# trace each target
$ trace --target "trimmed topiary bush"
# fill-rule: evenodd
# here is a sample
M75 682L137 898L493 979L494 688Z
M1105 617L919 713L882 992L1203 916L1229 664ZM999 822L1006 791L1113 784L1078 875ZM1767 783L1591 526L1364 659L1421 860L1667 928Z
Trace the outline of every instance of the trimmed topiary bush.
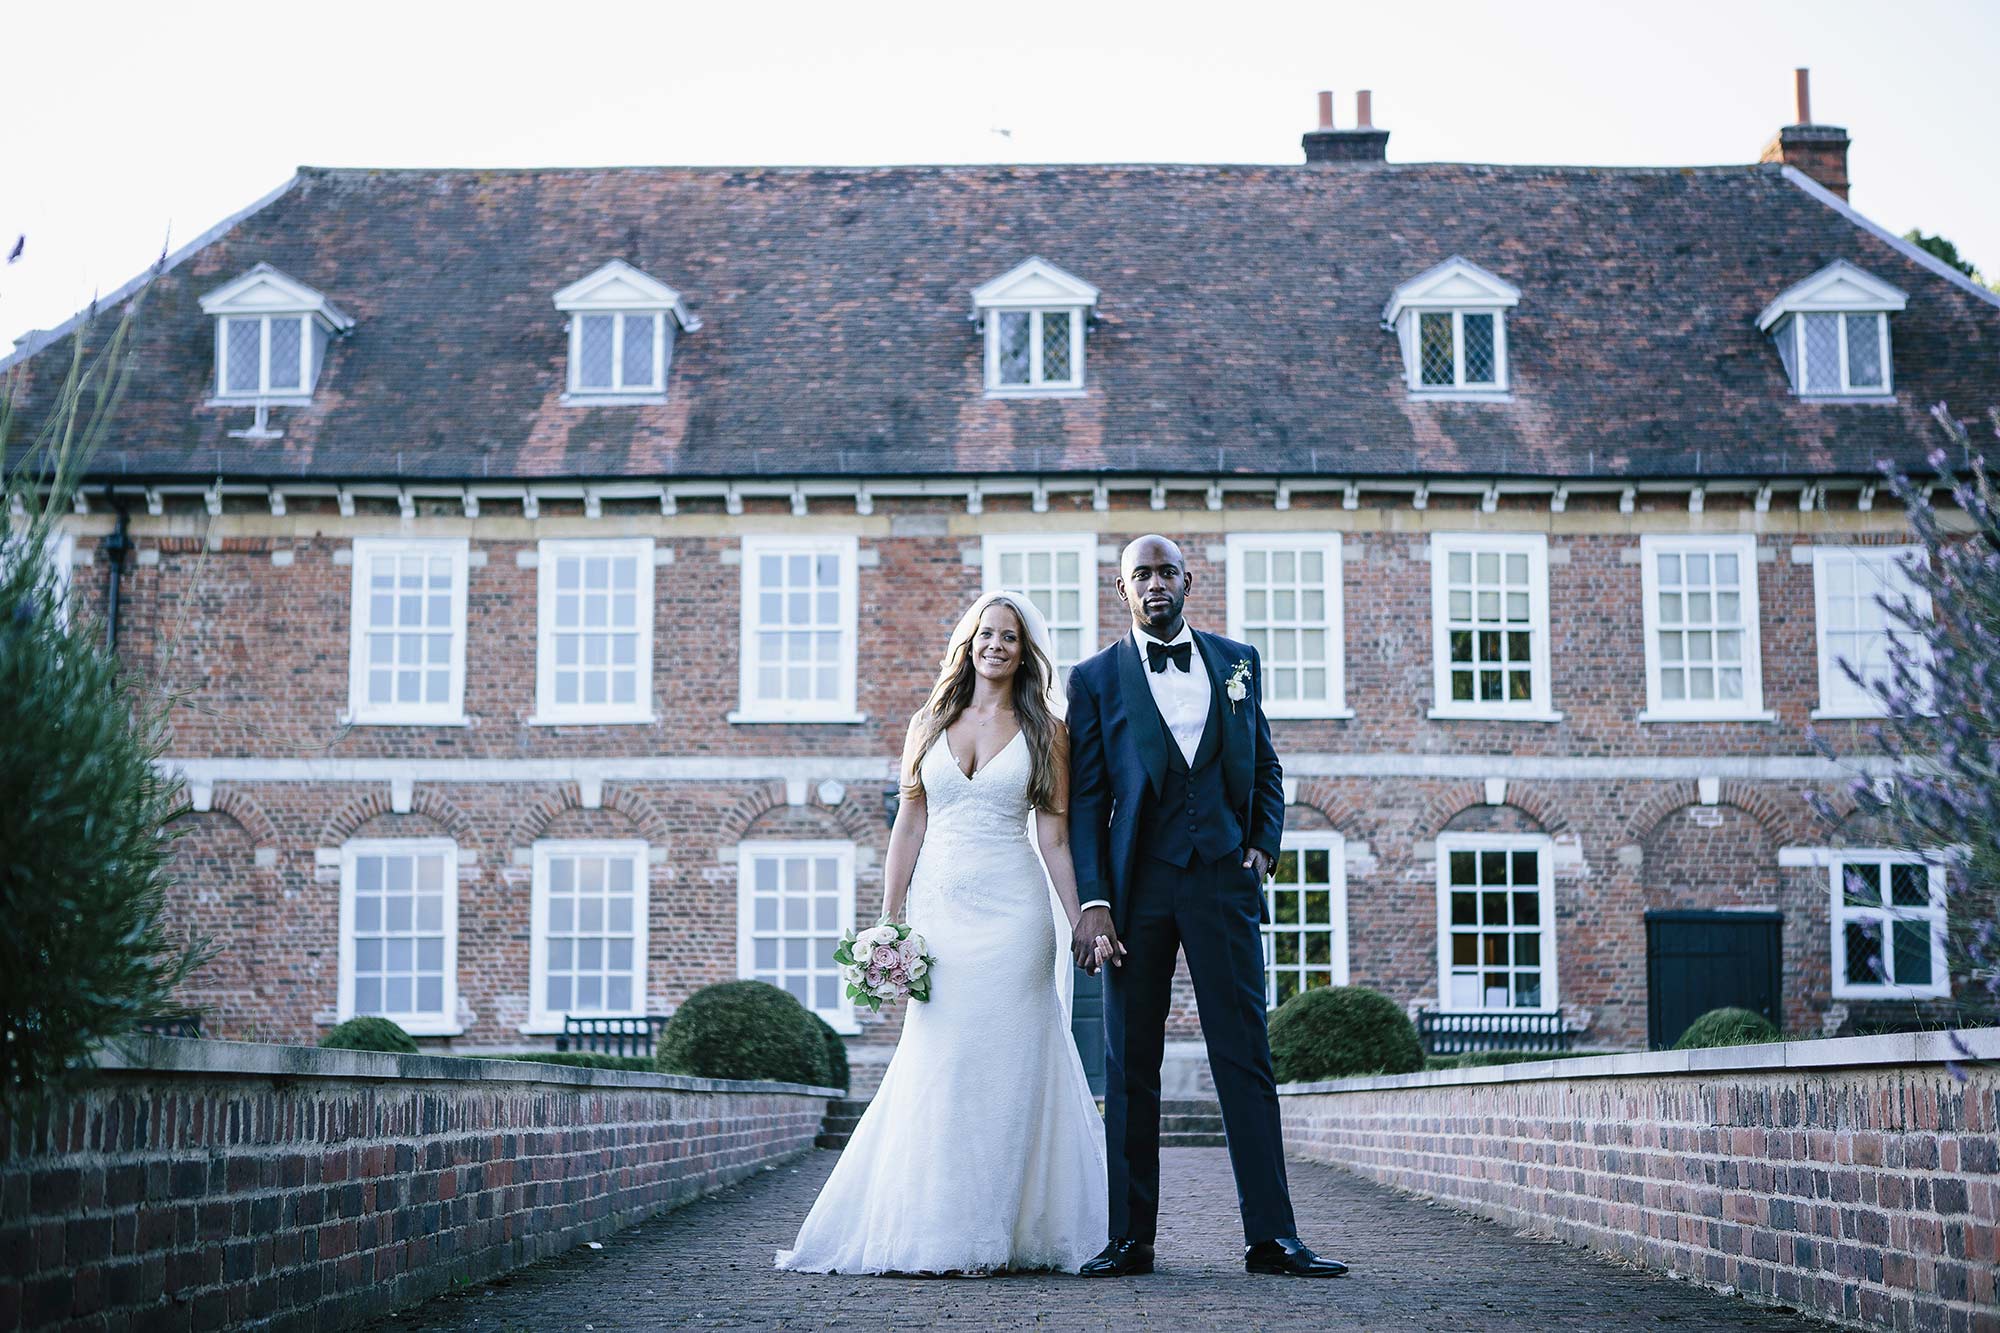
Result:
M821 1034L826 1059L826 1075L822 1085L837 1088L844 1093L850 1089L851 1077L847 1053L843 1038L817 1014L812 1014Z
M1694 1021L1674 1044L1673 1050L1699 1049L1770 1042L1779 1039L1778 1030L1769 1020L1754 1012L1742 1008L1724 1007L1706 1012Z
M335 1026L318 1044L323 1048L375 1051L413 1054L420 1052L416 1042L395 1021L379 1016L358 1016Z
M678 1008L661 1033L655 1067L662 1072L717 1079L768 1080L825 1086L829 1081L826 1046L816 1019L788 992L763 982L744 980L711 985L695 992Z
M1281 1005L1269 1020L1269 1034L1277 1082L1304 1082L1359 1075L1414 1072L1424 1068L1424 1050L1414 1024L1394 1001L1378 991L1358 986L1316 988L1302 992Z

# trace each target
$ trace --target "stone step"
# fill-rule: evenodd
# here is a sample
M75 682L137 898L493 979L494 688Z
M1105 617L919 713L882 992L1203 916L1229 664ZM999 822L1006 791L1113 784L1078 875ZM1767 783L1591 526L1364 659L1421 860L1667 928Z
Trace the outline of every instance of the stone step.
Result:
M1159 1142L1162 1148L1213 1148L1226 1146L1226 1136L1220 1132L1210 1133L1183 1132L1179 1133L1163 1133Z
M1222 1133L1225 1127L1220 1115L1161 1115L1160 1126L1162 1134L1186 1132L1216 1134Z
M1161 1103L1161 1111L1163 1115L1201 1115L1220 1116L1219 1101L1213 1098L1203 1099L1163 1099Z

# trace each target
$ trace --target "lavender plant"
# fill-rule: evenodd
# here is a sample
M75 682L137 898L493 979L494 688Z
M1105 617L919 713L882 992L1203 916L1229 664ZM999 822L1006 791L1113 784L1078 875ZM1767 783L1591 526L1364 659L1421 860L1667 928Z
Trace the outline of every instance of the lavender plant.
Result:
M2000 998L2000 684L2000 498L1966 426L1939 406L1932 411L1949 442L1928 456L1935 480L1919 482L1884 463L1885 482L1905 507L1920 556L1905 565L1911 592L1876 597L1892 623L1885 673L1866 677L1855 662L1838 663L1848 678L1880 700L1884 716L1866 730L1882 761L1849 782L1855 817L1879 830L1891 845L1945 868L1948 948L1957 1022L1991 1022ZM1815 791L1806 798L1829 824L1846 822L1830 801ZM1932 493L1949 489L1953 509L1940 511ZM1834 750L1822 734L1813 741L1830 758ZM2000 437L2000 409L1991 422Z

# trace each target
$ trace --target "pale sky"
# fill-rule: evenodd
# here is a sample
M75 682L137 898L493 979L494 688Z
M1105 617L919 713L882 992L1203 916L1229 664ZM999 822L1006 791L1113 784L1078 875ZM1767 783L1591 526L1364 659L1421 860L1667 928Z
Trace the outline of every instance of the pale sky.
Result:
M0 267L0 353L23 331L52 325L144 269L169 239L177 246L286 181L296 165L470 167L634 164L837 164L1096 161L1297 162L1319 88L1335 89L1338 124L1353 124L1353 91L1370 87L1391 161L1675 165L1749 162L1792 111L1792 68L1812 68L1814 120L1849 128L1854 206L1891 229L1944 233L1992 279L2000 270L2000 0L1683 0L1675 5L1541 2L1207 3L888 3L764 0L751 4L357 1L333 5L8 0L0 10L8 67L0 127L0 252L26 234L23 259Z

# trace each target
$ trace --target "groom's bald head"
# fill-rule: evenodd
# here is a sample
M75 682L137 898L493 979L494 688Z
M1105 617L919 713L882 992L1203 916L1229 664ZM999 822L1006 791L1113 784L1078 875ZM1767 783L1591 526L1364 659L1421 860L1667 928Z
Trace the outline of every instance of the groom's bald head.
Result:
M1156 637L1171 638L1179 633L1184 603L1193 585L1181 550L1176 543L1158 534L1148 534L1131 541L1122 551L1117 588L1128 606L1135 624Z

